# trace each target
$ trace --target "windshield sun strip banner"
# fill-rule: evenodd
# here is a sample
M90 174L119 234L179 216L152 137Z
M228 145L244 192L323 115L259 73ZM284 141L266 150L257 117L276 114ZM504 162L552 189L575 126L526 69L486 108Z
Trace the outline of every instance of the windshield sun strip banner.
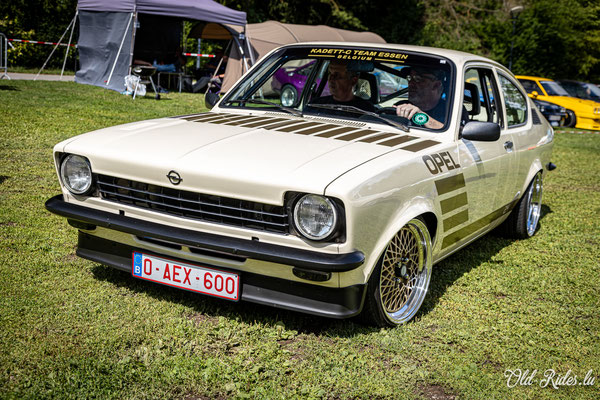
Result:
M308 55L310 57L320 57L333 59L346 60L369 61L376 61L400 63L404 63L409 58L409 54L401 52L386 51L382 51L375 49L355 49L333 48L314 47L309 50Z

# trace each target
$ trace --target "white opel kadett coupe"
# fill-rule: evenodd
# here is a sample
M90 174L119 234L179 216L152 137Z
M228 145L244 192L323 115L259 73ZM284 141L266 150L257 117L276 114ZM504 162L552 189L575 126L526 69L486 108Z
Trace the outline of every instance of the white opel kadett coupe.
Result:
M276 49L256 65L207 113L130 123L77 136L55 145L54 158L63 193L46 201L47 209L66 218L79 232L77 256L130 272L133 277L234 301L242 300L334 318L347 318L361 313L379 326L403 324L416 314L427 293L433 265L498 226L512 237L526 238L536 233L541 210L542 183L545 172L556 167L550 162L554 131L532 104L520 84L504 66L485 58L460 52L412 46L335 43L294 44ZM302 75L293 88L280 85L287 73L290 78Z

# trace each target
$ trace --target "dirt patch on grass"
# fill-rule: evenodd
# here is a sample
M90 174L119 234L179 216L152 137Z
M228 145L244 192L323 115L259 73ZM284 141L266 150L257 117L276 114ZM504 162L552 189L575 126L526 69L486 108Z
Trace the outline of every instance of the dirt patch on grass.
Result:
M449 392L440 385L419 385L420 393L424 398L432 400L452 400L456 399L456 395Z
M214 316L211 316L199 313L195 313L186 316L189 320L193 321L196 325L206 325L208 324L213 325L217 325L218 323L218 317Z
M222 395L218 395L217 397L211 396L200 395L192 393L188 393L182 398L185 400L223 400L228 398Z

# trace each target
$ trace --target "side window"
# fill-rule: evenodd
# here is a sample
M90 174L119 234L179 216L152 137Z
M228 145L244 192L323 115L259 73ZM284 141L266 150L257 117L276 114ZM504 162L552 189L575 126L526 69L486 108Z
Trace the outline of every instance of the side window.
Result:
M513 83L509 79L502 75L499 75L500 85L504 96L507 118L507 124L509 128L515 126L523 124L526 122L527 114L527 101L525 97Z
M501 124L500 109L498 106L498 91L492 71L486 68L469 68L465 74L465 87L463 101L463 107L468 114L468 119L477 121L490 122Z
M541 94L543 93L535 81L523 79L519 79L520 82L528 94L529 94L535 91L539 93L537 94Z

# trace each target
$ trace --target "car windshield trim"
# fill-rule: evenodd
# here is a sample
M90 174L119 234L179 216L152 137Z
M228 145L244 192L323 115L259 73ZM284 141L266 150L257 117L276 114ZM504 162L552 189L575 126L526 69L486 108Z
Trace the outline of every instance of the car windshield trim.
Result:
M288 107L268 101L260 99L235 99L231 100L228 100L223 103L225 105L235 103L244 103L257 104L268 105L289 113L295 116L303 116L302 112L293 108Z
M353 106L347 105L325 104L308 104L308 107L321 108L330 110L350 112L373 117L390 125L400 129L406 132L411 131L407 125L391 120L384 118L376 113L364 110Z

